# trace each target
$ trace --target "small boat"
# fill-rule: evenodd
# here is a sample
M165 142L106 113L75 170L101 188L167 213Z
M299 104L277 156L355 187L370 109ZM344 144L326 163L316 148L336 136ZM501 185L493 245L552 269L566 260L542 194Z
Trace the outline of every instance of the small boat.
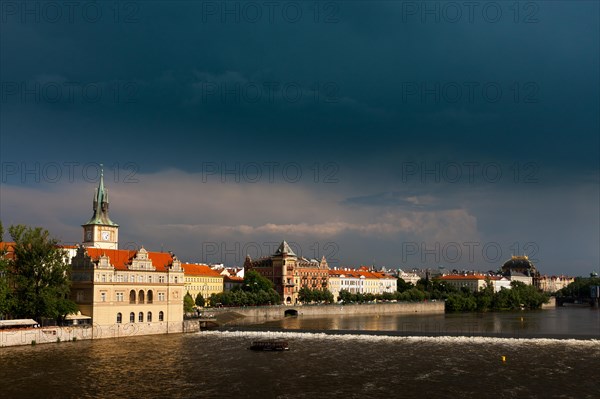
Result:
M282 351L289 350L289 345L287 341L266 340L264 341L253 341L249 349L257 351Z

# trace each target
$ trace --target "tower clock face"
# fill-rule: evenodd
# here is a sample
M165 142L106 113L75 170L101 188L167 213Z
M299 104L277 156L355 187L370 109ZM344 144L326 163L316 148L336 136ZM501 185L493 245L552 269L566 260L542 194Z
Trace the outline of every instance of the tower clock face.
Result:
M110 240L110 232L108 231L102 231L101 236L103 241L107 241Z
M86 237L86 241L91 241L92 237L92 232L91 230L87 230L85 236Z

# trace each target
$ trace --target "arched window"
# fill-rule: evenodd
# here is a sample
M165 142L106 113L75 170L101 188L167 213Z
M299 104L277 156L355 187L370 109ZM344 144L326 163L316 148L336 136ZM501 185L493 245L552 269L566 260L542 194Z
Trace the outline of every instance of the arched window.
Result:
M138 322L143 322L144 316L143 312L139 312L138 318Z
M162 321L160 322L164 321L164 315L163 311L160 311L159 314L159 321Z
M147 302L148 304L152 304L153 302L153 291L151 290L150 289L147 293Z
M134 312L131 312L130 315L130 323L134 323L135 321L135 316Z
M134 290L132 290L130 291L129 300L130 304L135 304L136 302L136 294Z
M117 318L116 322L120 324L121 322L122 324L122 313L118 312L120 313L117 313Z
M152 312L148 312L147 315L147 322L152 322Z
M140 290L138 296L138 303L143 304L144 302L144 291L142 290Z

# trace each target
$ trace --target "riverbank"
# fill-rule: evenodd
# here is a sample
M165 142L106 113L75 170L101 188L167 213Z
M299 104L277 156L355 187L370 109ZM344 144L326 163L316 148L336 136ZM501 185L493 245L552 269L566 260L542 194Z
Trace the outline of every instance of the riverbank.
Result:
M162 322L156 323L126 323L103 326L99 325L75 326L63 327L55 326L39 328L25 328L0 330L0 347L5 347L65 342L68 341L89 340L130 337L137 336L199 332L199 320L185 320L181 322L167 323Z

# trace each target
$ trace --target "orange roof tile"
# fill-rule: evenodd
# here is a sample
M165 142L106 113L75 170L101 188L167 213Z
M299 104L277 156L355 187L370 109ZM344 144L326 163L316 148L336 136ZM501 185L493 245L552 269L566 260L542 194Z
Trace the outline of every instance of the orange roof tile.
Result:
M108 256L112 265L118 270L128 270L128 267L131 263L137 252L132 250L121 250L105 249L90 247L87 248L87 253L93 261L97 261L102 255ZM172 255L168 253L156 252L148 252L148 256L156 270L157 271L164 272L168 270L168 266L172 264L173 260Z
M377 272L366 271L362 268L358 270L354 269L344 270L339 269L335 270L329 270L329 275L336 277L343 275L347 277L358 278L362 277L372 279L382 279L386 278L390 279L395 278L384 273Z
M0 251L4 251L5 250L7 251L6 255L6 259L14 259L14 247L15 243L13 242L0 242Z
M219 277L223 277L218 271L212 270L209 266L205 265L187 264L182 264L184 271L184 275L196 276Z

